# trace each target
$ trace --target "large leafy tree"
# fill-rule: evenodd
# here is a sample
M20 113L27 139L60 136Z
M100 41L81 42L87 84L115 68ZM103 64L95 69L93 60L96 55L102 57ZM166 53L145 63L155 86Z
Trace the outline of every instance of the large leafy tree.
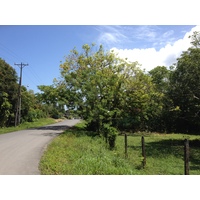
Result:
M163 93L167 93L169 88L170 77L171 71L164 66L158 66L153 69L149 71L149 75L151 76L152 80L152 81L155 85L157 90Z
M75 107L83 118L88 122L88 126L93 130L98 131L102 128L102 124L105 123L118 127L126 125L135 129L141 125L150 115L150 111L148 114L148 105L153 97L153 88L149 77L142 72L137 66L138 62L129 62L125 59L121 59L113 52L105 51L101 45L96 51L92 51L95 45L87 45L87 44L82 47L83 52L79 53L76 49L72 50L70 54L66 57L65 61L61 66L61 74L63 78L60 85L67 97L67 107ZM155 107L151 109L157 108Z
M186 51L182 53L182 55L177 59L177 63L176 68L172 74L170 92L171 98L173 99L174 107L178 108L179 114L176 121L177 127L177 131L197 131L200 127L200 58L199 37L199 33L195 32L193 36L191 36L193 46Z
M57 90L54 86L54 85L47 86L45 85L41 85L37 87L39 88L38 89L42 90L41 91L41 93L37 94L41 101L46 104L48 105L52 104L56 104L58 100L57 97L58 99L58 95Z
M22 122L26 121L31 122L40 118L48 117L47 116L45 108L44 110L44 105L40 102L33 90L27 90L27 88L23 86L21 88L22 99L21 110L21 120Z
M14 115L17 97L18 86L17 81L18 79L16 71L7 63L2 59L0 57L0 111L1 115L0 119L1 123L1 126L9 125L14 118Z
M17 104L19 87L17 74L14 68L13 68L7 63L2 59L0 59L0 127L14 125L16 109ZM39 118L47 116L45 114L46 111L42 108L44 107L37 97L36 96L32 90L28 91L25 86L21 86L21 121L32 121Z
M55 118L59 118L63 116L65 113L64 105L67 98L66 99L66 94L62 92L62 88L61 86L56 79L54 79L54 83L51 85L49 86L41 85L37 88L41 90L41 93L37 93L36 95L38 100L43 104L43 106L44 108L46 103L46 114L51 117ZM64 98L63 96L64 94Z
M173 119L174 115L171 115L171 111L174 109L172 100L171 99L169 95L170 87L170 78L173 71L173 69L171 66L169 70L166 66L158 66L148 72L150 73L149 74L155 87L156 91L160 93L160 97L154 100L162 107L157 114L158 115L154 115L154 116L149 123L151 123L151 127L153 131L159 131L163 132L172 131L173 123L174 120Z
M113 53L104 52L102 45L96 52L91 51L93 46L85 45L83 47L83 53L79 53L76 49L72 50L71 54L66 58L65 62L61 66L61 73L64 78L65 82L69 100L68 107L72 107L73 104L79 111L82 117L87 120L90 127L95 130L99 130L103 121L107 123L111 123L113 119L119 117L121 111L123 106L123 96L122 94L126 89L124 85L124 80L127 78L127 82L129 78L125 76L125 71L129 70L131 76L135 67L135 63L128 64L127 62L117 59Z

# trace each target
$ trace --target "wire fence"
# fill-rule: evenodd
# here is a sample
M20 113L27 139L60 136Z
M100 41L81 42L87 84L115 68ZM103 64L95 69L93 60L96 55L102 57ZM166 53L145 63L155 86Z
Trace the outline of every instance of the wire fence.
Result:
M171 151L173 151L173 154L177 156L178 157L183 157L183 163L182 167L179 163L174 162L174 167L178 167L183 169L183 174L185 175L189 175L190 173L190 153L191 149L196 147L200 148L200 141L198 140L189 141L189 139L184 139L186 140L180 140L175 142L171 141L167 141L165 145L159 144L155 142L156 153L157 152L159 148L161 150L160 154L165 151L169 151L171 147ZM151 151L151 156L153 153L153 151L154 147L150 147L148 143L145 142L145 137L143 136L141 136L141 143L139 148L141 148L141 154L142 158L143 158L141 162L143 169L145 168L147 163L148 163L148 159L149 151ZM128 145L128 136L125 132L124 136L124 140L125 158L128 158L128 147L131 147L129 146ZM200 163L199 157L193 158L195 157L191 158L196 161L197 164ZM193 164L193 168L195 168L198 170L200 170L200 166L194 165ZM180 155L180 147L181 145L183 150L181 153L183 155ZM192 145L192 148L190 147L190 141ZM154 167L156 168L156 163ZM196 155L197 156L200 154ZM173 150L172 148L173 146ZM177 148L177 152L176 150Z

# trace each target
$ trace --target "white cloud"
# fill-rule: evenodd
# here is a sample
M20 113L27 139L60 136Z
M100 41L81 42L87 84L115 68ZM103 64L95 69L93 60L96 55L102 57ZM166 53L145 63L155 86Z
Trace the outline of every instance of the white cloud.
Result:
M123 32L123 28L122 28L119 26L99 26L95 29L100 32L100 33L98 37L97 42L100 44L106 44L107 46L119 44L123 42L125 40L127 40L127 38Z
M180 56L183 51L185 51L191 46L189 36L190 34L191 36L194 31L200 31L200 26L195 26L195 27L190 30L192 31L187 32L183 38L166 45L158 50L156 50L153 46L152 48L140 49L136 48L132 49L123 49L111 48L115 51L114 52L118 53L118 56L122 58L128 58L128 60L133 62L137 61L142 65L141 68L146 70L147 71L151 70L157 66L161 66L163 65L168 67L175 63L177 58ZM162 36L164 37L168 37L173 34L173 31L168 31Z
M166 32L163 34L164 39L165 38L166 38L174 34L174 31L172 30L170 30Z
M153 41L157 38L157 34L156 30L157 30L156 26L141 26L137 27L136 29L134 29L132 33L135 38L144 40L144 39L148 41Z
M108 41L114 43L118 42L118 40L116 36L110 33L105 33L101 35L99 39L101 41L104 43L107 43Z

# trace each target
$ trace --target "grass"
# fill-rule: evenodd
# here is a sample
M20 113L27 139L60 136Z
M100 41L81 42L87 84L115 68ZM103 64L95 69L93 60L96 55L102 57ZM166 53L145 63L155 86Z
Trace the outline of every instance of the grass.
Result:
M56 120L51 118L43 118L41 119L36 120L38 121L31 122L27 122L23 123L16 127L13 126L13 127L0 128L0 134L3 134L16 131L32 128L40 127L46 125L56 123Z
M118 136L115 149L111 151L108 148L104 140L98 136L90 137L93 133L82 130L82 124L78 124L75 129L70 129L66 131L61 135L54 139L48 147L43 156L40 162L40 166L41 174L54 175L130 175L180 175L184 174L184 159L183 161L184 154L183 149L184 139L186 138L190 140L190 175L200 175L200 136L195 135L175 134L158 134L154 133L150 134L144 133L133 134L128 136L128 158L125 158L124 151L124 136ZM146 165L143 170L142 162L143 158L141 154L141 137L143 134L145 138L146 150Z

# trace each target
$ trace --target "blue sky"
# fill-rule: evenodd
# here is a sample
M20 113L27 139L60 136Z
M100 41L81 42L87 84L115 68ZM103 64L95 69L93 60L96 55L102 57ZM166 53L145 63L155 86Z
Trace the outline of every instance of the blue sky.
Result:
M27 63L30 65L23 68L23 75L22 84L38 93L37 85L51 85L54 78L59 78L60 74L59 69L60 61L64 61L64 56L67 56L75 46L79 51L84 43L91 44L93 41L96 45L103 44L106 50L114 49L122 58L127 57L132 61L138 61L147 71L159 65L170 66L180 54L182 50L186 50L188 47L188 35L193 30L200 30L199 26L187 25L162 25L158 26L152 25L130 25L126 26L104 25L26 25L7 25L9 26L3 25L0 28L0 57L16 69L16 70L19 75L19 67L13 64L16 63Z

